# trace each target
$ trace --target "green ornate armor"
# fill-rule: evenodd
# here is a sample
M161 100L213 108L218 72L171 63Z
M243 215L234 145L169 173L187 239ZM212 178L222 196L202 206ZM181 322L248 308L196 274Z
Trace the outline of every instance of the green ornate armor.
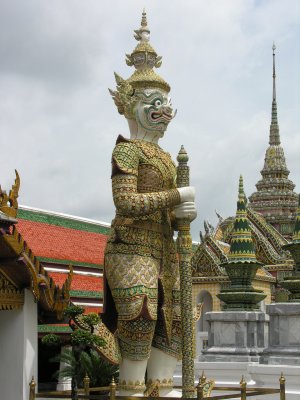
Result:
M178 338L178 327L173 329L174 336L172 340L172 327L173 321L178 321L180 316L179 281L179 275L175 244L173 240L172 215L172 207L180 203L180 197L175 185L176 169L170 155L162 150L157 144L136 140L129 140L119 137L112 156L112 176L113 196L116 209L116 216L112 223L112 233L107 245L105 253L105 274L117 310L119 323L118 332L122 337L120 343L121 349L131 359L148 357L151 345L156 345L160 348L177 355L180 350L180 344ZM134 328L130 325L130 321L142 321L143 338L133 335ZM133 353L133 349L139 346L139 355ZM133 336L140 345L135 346Z

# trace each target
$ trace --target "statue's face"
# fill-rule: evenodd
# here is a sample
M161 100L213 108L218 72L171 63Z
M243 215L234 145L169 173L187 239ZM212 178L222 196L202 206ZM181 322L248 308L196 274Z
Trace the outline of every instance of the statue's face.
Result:
M174 116L174 115L170 99L167 93L161 90L157 89L147 89L142 92L136 92L136 94L140 99L135 107L135 114L136 120L138 127L144 128L143 130L155 133L159 133L162 137L168 125Z

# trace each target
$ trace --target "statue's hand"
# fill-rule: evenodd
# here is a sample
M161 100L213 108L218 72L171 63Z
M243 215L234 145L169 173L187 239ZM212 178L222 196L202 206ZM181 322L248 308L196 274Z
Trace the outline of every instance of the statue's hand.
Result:
M178 192L179 191L181 203L186 202L194 202L195 198L195 188L191 186L189 186L185 187L177 188Z
M197 212L195 202L191 201L187 202L184 202L174 208L176 218L179 219L186 219L190 221L191 223L197 216Z

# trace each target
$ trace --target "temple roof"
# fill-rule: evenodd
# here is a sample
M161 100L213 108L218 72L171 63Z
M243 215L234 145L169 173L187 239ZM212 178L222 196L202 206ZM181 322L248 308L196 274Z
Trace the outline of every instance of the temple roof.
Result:
M17 213L19 231L23 236L30 247L49 275L60 288L67 276L69 263L73 266L73 277L70 289L70 299L73 303L81 306L85 309L85 313L90 312L94 312L98 313L102 310L103 296L103 267L104 251L110 229L110 225L106 223L64 214L43 210L20 206ZM59 326L55 325L57 330L60 331Z
M60 287L56 285L54 281L47 271L39 261L20 233L19 233L14 225L9 231L0 230L0 278L1 282L0 289L0 309L10 309L21 308L23 304L23 292L25 288L30 289L36 301L38 301L41 308L51 313L56 313L57 318L61 319L63 315L63 311L68 304L70 299L70 289L73 273L71 266Z
M258 269L256 279L261 279L275 281L268 271L285 270L292 270L294 265L293 259L288 251L282 249L282 246L289 242L258 213L252 210L248 205L246 209L249 226L255 248L257 261L265 266ZM222 263L228 261L230 246L234 229L235 217L231 217L224 219L220 219L216 229L205 229L205 236L201 235L202 240L195 252L192 260L193 278L216 277L223 278L227 276L225 271L222 267Z
M83 307L86 312L100 312L102 308L103 292L103 265L104 251L110 228L109 224L79 217L26 207L18 207L17 201L20 184L20 178L16 170L16 179L8 195L0 188L0 308L5 309L21 308L24 301L24 287L31 290L40 307L39 320L44 323L53 320L53 311L60 320L63 316L63 311L70 301Z
M18 211L18 230L25 238L32 249L41 261L77 265L100 267L103 265L104 250L110 229L109 224L94 221L38 209L27 208L21 206Z

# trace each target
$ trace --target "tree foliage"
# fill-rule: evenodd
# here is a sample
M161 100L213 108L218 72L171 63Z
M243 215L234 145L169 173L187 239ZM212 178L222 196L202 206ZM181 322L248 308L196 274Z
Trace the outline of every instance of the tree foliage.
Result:
M84 310L84 308L80 306L71 304L64 310L64 315L69 318L73 319L78 315L83 314Z
M44 345L51 347L56 347L60 345L61 344L60 337L58 335L54 334L47 334L49 335L45 335L41 340Z
M50 362L64 362L64 367L55 373L55 378L75 378L79 387L83 387L83 380L86 374L90 377L90 386L93 387L108 386L113 377L117 382L119 370L118 366L110 364L105 360L93 349L82 351L77 362L73 352L71 348L64 348L61 354L51 359Z
M88 374L92 385L97 386L108 385L113 377L116 377L118 369L100 358L98 353L91 348L94 346L100 347L105 345L104 339L94 334L94 326L100 322L100 317L94 313L83 315L84 310L81 306L71 305L64 310L64 315L69 318L69 325L73 331L70 335L69 341L64 343L72 346L68 348L64 348L61 354L51 359L52 362L63 362L66 366L54 375L58 378L63 378L67 377L72 379L72 399L77 399L77 387L82 386L84 376ZM49 334L42 339L42 343L48 346L56 346L61 343L59 335ZM85 329L78 326L76 320L79 315Z

